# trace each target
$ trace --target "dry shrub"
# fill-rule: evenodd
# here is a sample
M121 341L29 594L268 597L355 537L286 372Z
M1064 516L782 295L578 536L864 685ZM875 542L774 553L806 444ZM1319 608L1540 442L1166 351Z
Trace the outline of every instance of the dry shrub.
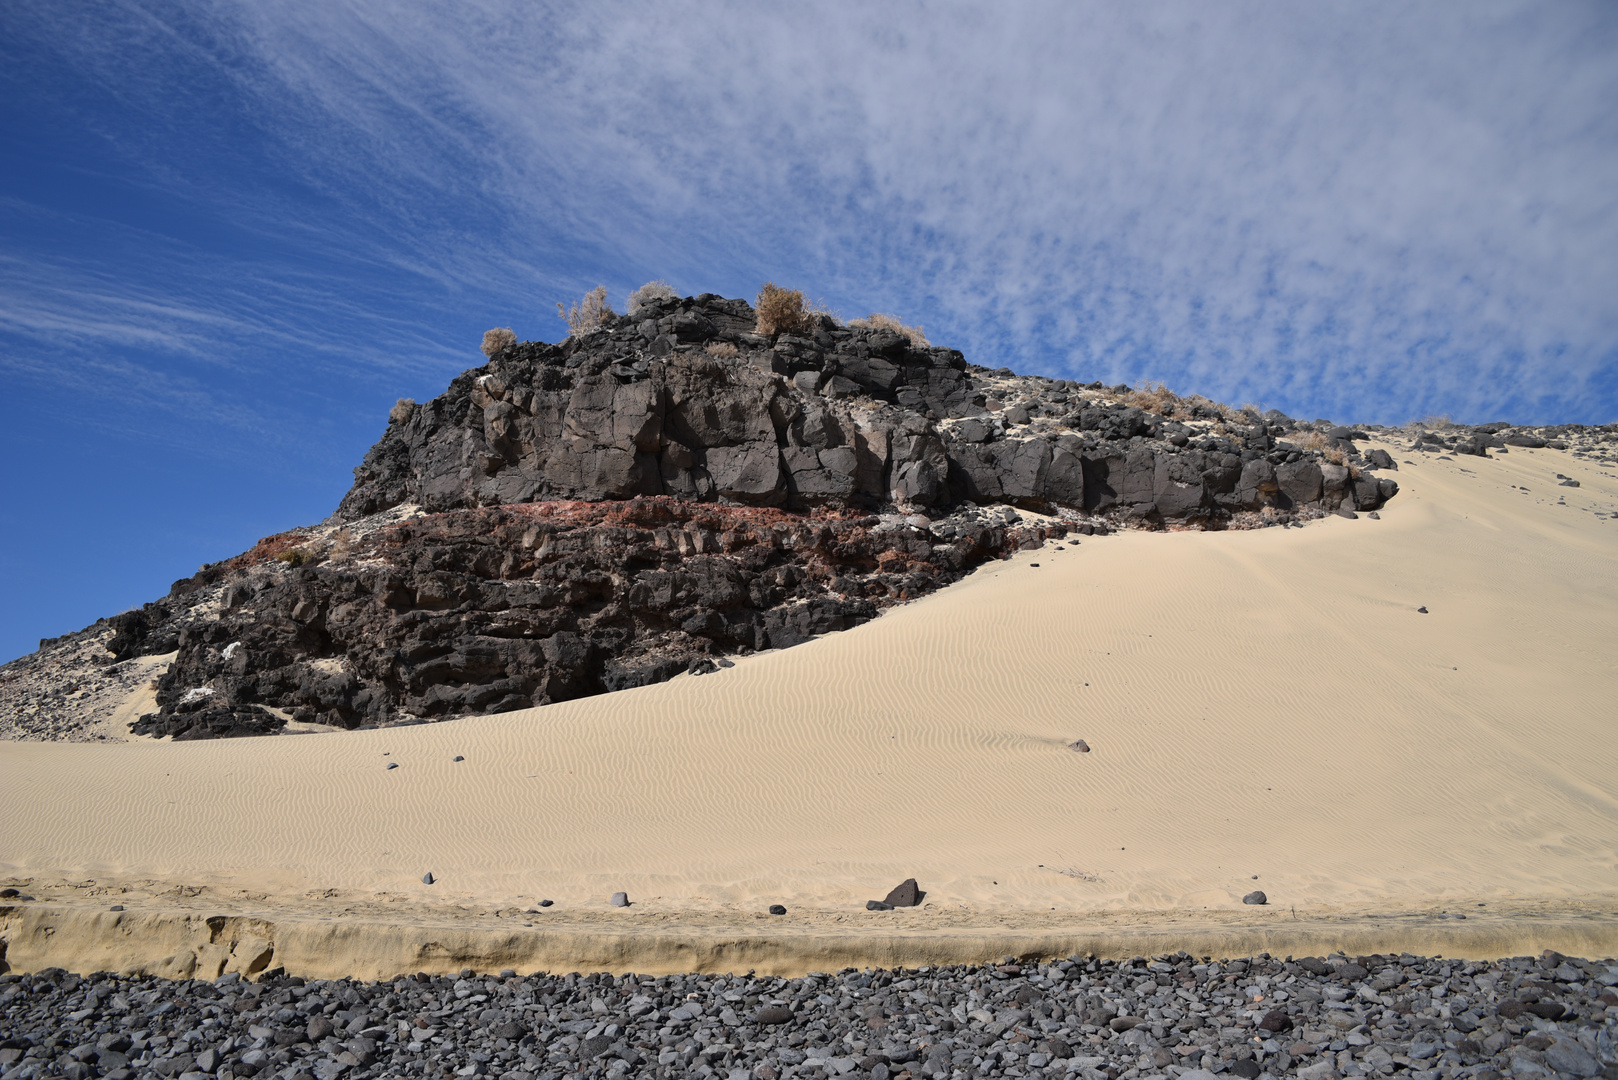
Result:
M1326 449L1327 441L1320 432L1299 430L1290 434L1287 439L1300 450L1315 451Z
M912 346L919 348L926 348L931 346L921 326L907 326L895 317L881 313L873 313L865 318L852 320L848 325L855 328L872 329L886 329L894 331L909 340Z
M664 281L660 279L645 284L631 293L628 298L628 314L632 316L637 315L642 307L647 306L656 301L678 298L675 290Z
M778 333L808 333L815 329L822 317L830 314L821 304L807 305L801 290L780 288L767 281L760 290L755 305L757 323L755 329L760 335L771 336Z
M1347 455L1341 447L1329 446L1323 450L1322 455L1324 459L1334 465L1343 466L1348 463ZM1318 439L1320 433L1315 433Z
M715 342L707 345L704 351L709 355L719 359L736 359L739 355L739 349L735 344L726 342Z
M516 344L517 338L511 328L495 328L486 331L483 337L481 349L485 357L492 357L504 349Z
M400 398L390 410L389 417L391 424L403 424L409 421L413 415L416 405L414 399Z
M571 309L565 308L561 302L557 303L559 314L567 323L572 335L579 335L601 326L617 316L607 301L607 288L602 285L588 293Z
M1430 429L1447 429L1455 426L1449 414L1440 414L1442 415L1428 416L1419 422L1421 426Z
M1165 416L1171 415L1176 408L1184 404L1185 400L1168 389L1165 384L1146 382L1140 388L1130 391L1124 396L1127 403L1149 412Z

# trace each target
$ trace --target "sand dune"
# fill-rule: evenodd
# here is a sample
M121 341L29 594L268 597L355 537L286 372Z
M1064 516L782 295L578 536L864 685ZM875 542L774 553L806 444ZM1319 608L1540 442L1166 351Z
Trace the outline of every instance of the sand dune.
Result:
M525 903L548 896L564 909L605 909L608 893L625 888L646 913L774 903L832 911L881 895L902 877L918 877L935 911L994 913L1000 918L1121 909L1230 910L1251 888L1300 913L1398 901L1450 906L1618 896L1618 477L1556 451L1517 451L1490 461L1418 459L1396 449L1403 491L1378 520L1333 518L1299 529L1230 533L1123 534L1020 555L856 630L751 658L717 674L524 712L406 729L189 744L0 744L0 789L7 793L0 866L8 874L235 886L272 899L324 889L429 902ZM1554 486L1557 470L1582 481L1578 489Z

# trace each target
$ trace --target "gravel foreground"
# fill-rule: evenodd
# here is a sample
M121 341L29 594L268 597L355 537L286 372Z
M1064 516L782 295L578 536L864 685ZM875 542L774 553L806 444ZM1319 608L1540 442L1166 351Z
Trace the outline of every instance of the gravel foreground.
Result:
M856 1080L936 1080L983 1076L1183 1080L1403 1076L1416 1080L1618 1077L1618 961L1587 961L1549 953L1489 963L1390 955L1201 961L1184 953L1125 962L1079 958L1036 964L854 971L790 979L747 976L530 975L403 976L387 982L309 981L271 970L253 984L232 973L212 982L47 971L0 976L0 1076L7 1080L41 1077L334 1078L483 1076L551 1080L567 1077L717 1077L728 1080L846 1077Z

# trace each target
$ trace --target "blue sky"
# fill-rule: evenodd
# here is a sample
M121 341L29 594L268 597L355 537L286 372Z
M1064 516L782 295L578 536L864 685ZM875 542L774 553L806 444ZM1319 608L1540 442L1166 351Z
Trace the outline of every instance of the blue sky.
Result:
M475 362L483 329L510 324L522 338L560 338L554 305L604 282L616 300L653 277L681 290L751 297L764 279L800 287L847 318L887 310L987 365L1109 382L1149 381L1309 417L1393 423L1431 414L1528 422L1618 421L1618 6L1606 2L1426 4L497 3L0 1L0 628L0 660L164 592L170 582L267 534L329 514L397 396L426 399Z

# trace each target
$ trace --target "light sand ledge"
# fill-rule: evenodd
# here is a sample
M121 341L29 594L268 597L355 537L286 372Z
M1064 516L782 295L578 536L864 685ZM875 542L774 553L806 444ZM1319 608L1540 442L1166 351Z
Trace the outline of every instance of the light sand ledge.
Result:
M823 911L759 925L739 913L642 923L634 916L561 919L556 926L512 927L509 920L458 918L452 913L417 912L408 919L338 918L180 907L111 912L102 905L30 903L0 907L0 940L9 969L25 973L55 966L82 974L97 971L209 979L234 971L250 977L275 966L305 978L383 979L419 971L444 975L469 967L479 972L596 971L648 973L755 973L787 977L839 969L976 963L1089 955L1118 959L1180 951L1215 957L1396 953L1488 960L1551 949L1585 958L1618 956L1618 905L1593 903L1510 903L1460 921L1432 911L1363 911L1304 917L1271 908L1210 916L1170 912L1096 913L1020 925L1014 917L939 928L925 912L880 913L858 925L832 925Z

